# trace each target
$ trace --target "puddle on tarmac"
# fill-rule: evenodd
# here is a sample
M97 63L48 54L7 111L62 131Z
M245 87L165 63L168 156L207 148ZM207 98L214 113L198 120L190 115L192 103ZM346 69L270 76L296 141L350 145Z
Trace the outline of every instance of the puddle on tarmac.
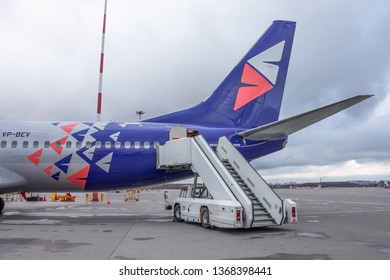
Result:
M3 224L20 225L53 225L60 224L60 221L45 219L41 219L37 220L8 220L0 222Z
M298 233L297 236L301 237L318 238L322 239L326 238L330 238L326 234L313 232L305 232L301 233Z

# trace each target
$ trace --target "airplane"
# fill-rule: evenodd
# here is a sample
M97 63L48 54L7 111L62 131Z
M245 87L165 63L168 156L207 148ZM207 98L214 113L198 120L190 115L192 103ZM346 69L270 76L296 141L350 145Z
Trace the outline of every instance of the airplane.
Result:
M215 147L220 136L226 136L245 158L250 161L280 150L285 147L289 135L366 99L373 95L360 95L279 121L279 116L296 25L293 21L276 20L272 24L249 51L208 98L193 107L135 123L120 122L55 121L0 122L0 194L34 192L98 192L154 185L184 179L193 176L192 171L168 170L156 170L156 145L162 145L170 139L170 129L179 126L203 135L211 147ZM0 196L0 211L4 210L4 201Z

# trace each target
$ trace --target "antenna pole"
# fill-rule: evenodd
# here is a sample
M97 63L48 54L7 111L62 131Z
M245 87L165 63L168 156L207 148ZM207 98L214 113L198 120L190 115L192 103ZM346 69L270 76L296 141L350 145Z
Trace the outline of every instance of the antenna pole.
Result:
M107 4L107 0L105 0L104 12L103 23L102 37L101 50L100 61L99 80L98 98L97 105L97 121L101 121L101 115L102 95L103 75L104 54L105 36L106 22Z

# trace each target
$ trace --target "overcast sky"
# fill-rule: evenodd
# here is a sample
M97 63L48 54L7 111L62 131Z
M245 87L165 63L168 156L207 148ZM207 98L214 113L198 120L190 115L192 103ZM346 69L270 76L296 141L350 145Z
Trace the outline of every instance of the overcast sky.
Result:
M342 179L390 179L390 130L389 123L390 93L390 57L389 53L390 39L390 2L386 0L329 0L312 1L276 0L270 1L251 0L108 0L108 8L103 90L103 120L137 121L136 110L146 110L145 119L192 106L209 96L254 43L276 18L297 21L297 27L280 118L288 117L359 94L376 94L372 98L354 107L290 136L289 143L284 150L255 161L254 165L269 182L310 181L330 181ZM0 120L95 120L98 85L100 46L104 0L1 0L0 19Z

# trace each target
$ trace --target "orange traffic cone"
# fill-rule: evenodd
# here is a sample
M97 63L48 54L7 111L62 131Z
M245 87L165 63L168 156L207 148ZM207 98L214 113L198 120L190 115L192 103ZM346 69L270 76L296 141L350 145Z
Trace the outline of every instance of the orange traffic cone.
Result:
M107 204L111 204L109 196L108 199Z

